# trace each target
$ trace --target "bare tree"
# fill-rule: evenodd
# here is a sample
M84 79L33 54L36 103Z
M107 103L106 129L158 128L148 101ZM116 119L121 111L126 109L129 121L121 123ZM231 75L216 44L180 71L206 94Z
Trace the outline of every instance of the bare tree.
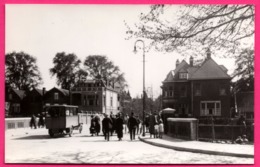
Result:
M202 49L210 48L213 53L219 50L224 54L218 56L223 57L241 53L240 47L252 47L254 45L244 46L250 44L249 39L253 44L254 30L254 18L255 14L253 5L152 5L149 13L140 15L140 22L135 24L135 26L131 26L126 23L128 37L145 38L151 41L151 46L154 46L156 50L170 52L175 50L183 54L187 54L187 51L192 51L193 56L200 55Z

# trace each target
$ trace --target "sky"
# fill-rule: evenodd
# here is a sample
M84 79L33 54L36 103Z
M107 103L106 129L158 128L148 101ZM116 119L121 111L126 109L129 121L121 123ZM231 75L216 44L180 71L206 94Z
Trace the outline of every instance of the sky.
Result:
M43 79L43 83L40 87L44 87L48 90L54 87L58 87L56 84L56 78L50 75L49 69L53 67L52 60L57 52L73 53L77 55L79 59L83 62L88 55L103 55L107 56L109 60L113 61L125 75L126 80L129 86L129 90L132 97L141 96L143 89L143 56L142 44L138 43L139 48L136 54L133 52L134 48L134 44L137 39L126 40L126 33L127 29L124 23L125 20L129 25L137 24L140 13L146 13L150 10L148 5L6 5L6 31L5 52L8 53L22 51L33 56L37 59L37 63ZM177 53L173 52L169 53L157 52L153 50L149 50L145 55L145 86L148 91L148 95L152 96L155 98L160 95L162 82L170 71L175 69L175 63L178 58L180 60L185 59L188 63L189 57L182 57ZM222 64L227 67L229 75L234 71L234 60L230 60L212 57L218 64Z

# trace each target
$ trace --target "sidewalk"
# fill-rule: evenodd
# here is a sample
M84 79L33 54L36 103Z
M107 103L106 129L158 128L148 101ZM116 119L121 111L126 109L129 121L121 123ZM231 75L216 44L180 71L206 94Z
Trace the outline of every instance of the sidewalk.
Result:
M150 134L146 134L146 136L144 137L140 135L139 138L142 141L146 143L161 147L172 149L179 151L185 151L189 152L200 153L216 155L231 156L247 158L254 158L254 145L250 145L230 144L210 143L211 142L190 141L173 138L166 135L163 136L163 139L154 138L150 138Z

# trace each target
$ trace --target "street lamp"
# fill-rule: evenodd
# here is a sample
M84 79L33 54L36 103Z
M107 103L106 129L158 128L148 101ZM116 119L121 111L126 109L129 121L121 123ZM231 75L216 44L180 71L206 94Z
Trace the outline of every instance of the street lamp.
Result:
M143 49L142 47L143 51L143 126L142 124L143 128L143 132L142 136L145 136L145 123L144 125L145 121L145 44L143 40L137 40L134 45L134 53L138 53L137 52L136 44L139 42L142 42L143 44Z

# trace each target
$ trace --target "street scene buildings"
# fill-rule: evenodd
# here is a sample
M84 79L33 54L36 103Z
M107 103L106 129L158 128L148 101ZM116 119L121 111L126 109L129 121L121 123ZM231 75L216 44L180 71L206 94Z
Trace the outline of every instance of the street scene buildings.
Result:
M45 164L254 164L254 5L243 5L116 5L45 5L6 5L7 30L6 34L5 79L5 163Z

